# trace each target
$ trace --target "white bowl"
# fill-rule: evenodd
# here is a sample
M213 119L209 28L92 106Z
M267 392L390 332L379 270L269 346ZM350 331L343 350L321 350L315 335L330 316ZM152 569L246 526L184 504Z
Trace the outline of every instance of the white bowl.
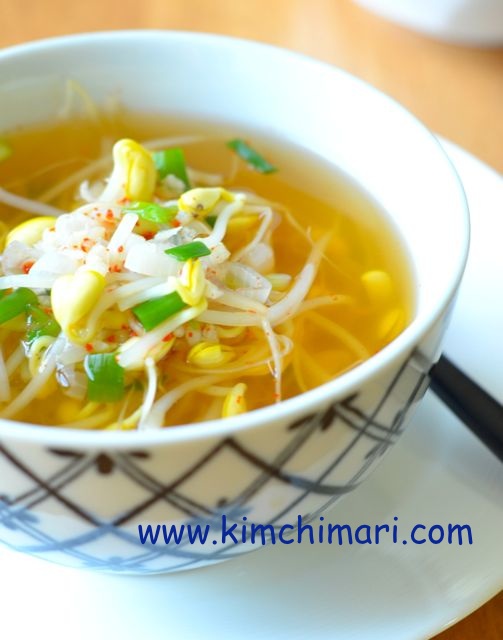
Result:
M380 353L337 379L291 400L234 418L151 432L85 432L0 421L0 540L12 548L64 564L106 571L151 573L177 570L217 562L260 546L220 542L221 514L231 521L270 524L276 535L283 525L317 517L323 509L358 486L402 432L411 412L427 387L429 366L439 356L439 346L467 258L469 230L466 202L459 179L435 137L407 111L385 95L338 69L287 51L255 43L210 35L151 31L102 33L59 38L0 51L0 130L53 117L58 107L62 81L70 77L81 83L99 103L117 89L125 106L152 112L179 113L233 123L236 129L260 129L308 148L344 170L369 191L391 215L401 231L415 269L417 308L412 324ZM197 522L211 523L213 530L206 545L141 545L137 525Z
M471 45L497 46L503 44L503 2L499 0L355 0L358 4L388 19L407 27L440 39L455 43Z

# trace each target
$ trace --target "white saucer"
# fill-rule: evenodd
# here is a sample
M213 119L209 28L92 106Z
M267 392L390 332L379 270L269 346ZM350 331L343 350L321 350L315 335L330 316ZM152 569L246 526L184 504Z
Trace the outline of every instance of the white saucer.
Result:
M503 529L503 467L430 393L406 433L369 481L325 516L325 523L392 524L394 515L403 534L415 524L470 524L473 534L473 545L401 545L383 541L379 546L297 545L271 547L211 568L167 576L147 577L108 576L64 568L0 549L0 617L6 637L46 637L79 640L137 639L206 640L234 638L276 640L316 639L401 640L427 638L465 616L503 588L501 533ZM450 143L444 143L465 184L472 215L472 248L468 268L446 344L447 354L503 401L503 304L500 279L503 274L503 179L487 167Z

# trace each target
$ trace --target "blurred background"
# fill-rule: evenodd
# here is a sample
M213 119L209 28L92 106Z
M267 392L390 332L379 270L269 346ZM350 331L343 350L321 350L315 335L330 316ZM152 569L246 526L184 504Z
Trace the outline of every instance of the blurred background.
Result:
M0 0L0 47L52 36L97 30L151 28L202 31L253 39L293 49L344 68L394 97L424 122L429 128L463 147L499 171L503 173L503 0L346 0L87 0L83 3L64 0ZM500 640L503 636L503 595L501 594L469 617L437 637L437 640Z

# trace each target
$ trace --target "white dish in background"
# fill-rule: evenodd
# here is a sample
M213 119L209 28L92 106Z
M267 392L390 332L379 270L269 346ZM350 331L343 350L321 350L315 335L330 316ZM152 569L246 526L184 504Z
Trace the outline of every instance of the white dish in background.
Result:
M482 605L503 587L503 564L498 562L503 526L503 466L429 393L403 437L367 483L325 515L325 522L360 524L391 523L396 515L402 531L416 523L434 524L467 523L473 528L473 546L382 544L378 546L278 545L214 567L179 574L144 578L107 575L68 569L0 549L2 628L6 637L50 636L54 640L65 640L70 633L73 640L121 638L208 640L227 638L279 640L323 639L410 640L430 637ZM503 271L503 253L500 246L503 235L503 179L467 153L448 143L444 144L464 181L472 214L472 246L468 267L446 343L447 354L503 401L503 340L503 301L493 294Z
M355 0L358 4L390 20L437 38L461 44L497 46L503 44L503 2L499 0Z

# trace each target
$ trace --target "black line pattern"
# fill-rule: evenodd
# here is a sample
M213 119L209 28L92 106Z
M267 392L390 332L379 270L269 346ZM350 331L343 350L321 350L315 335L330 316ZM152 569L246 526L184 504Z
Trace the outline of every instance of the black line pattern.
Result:
M0 541L11 548L58 562L110 572L161 573L214 563L252 550L250 544L212 544L213 537L220 538L221 516L225 514L229 523L241 523L246 514L249 523L260 522L278 530L283 524L296 522L297 515L302 515L304 522L312 521L342 495L355 488L396 440L409 413L428 387L427 361L413 354L390 379L387 389L373 402L363 394L354 394L341 402L329 405L320 413L307 415L285 427L281 449L267 458L253 450L252 443L237 435L221 439L169 483L161 482L153 469L163 451L73 451L61 449L46 449L44 461L50 459L52 474L34 469L12 445L0 442ZM165 524L173 522L189 524L210 524L212 537L205 545L190 545L187 540L177 545L140 543L136 525L157 524L161 512ZM203 479L210 465L225 463L229 456L242 467L247 479L243 486L234 489L235 483L229 482L228 494L202 503L192 485ZM86 484L97 479L106 494L114 479L132 488L123 510L105 518L86 506L94 498L85 499ZM326 445L326 453L335 452L330 458L324 457L323 468L297 473L295 464L312 446L311 456ZM263 501L270 493L283 495L273 513L264 516ZM71 533L54 524L53 513L62 514L71 525Z

